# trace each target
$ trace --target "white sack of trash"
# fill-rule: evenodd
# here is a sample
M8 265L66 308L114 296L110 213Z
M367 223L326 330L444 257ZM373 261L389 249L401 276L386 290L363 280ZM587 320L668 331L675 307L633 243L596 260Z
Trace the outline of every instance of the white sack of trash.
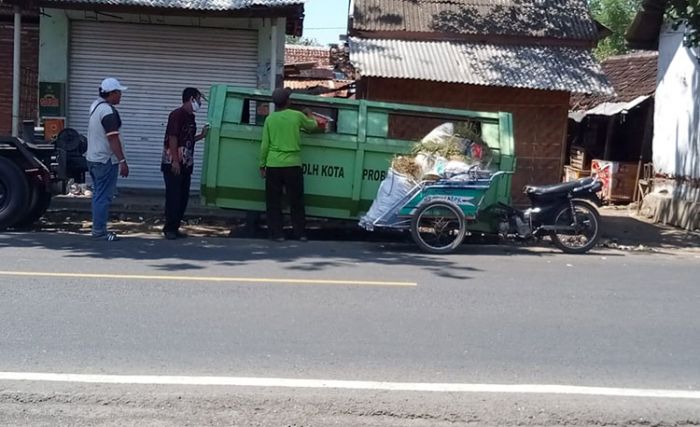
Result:
M398 212L397 206L409 196L417 184L415 180L408 176L399 173L390 168L385 179L381 183L376 197L369 210L360 220L359 225L367 230L371 231L376 224L392 224L396 219Z

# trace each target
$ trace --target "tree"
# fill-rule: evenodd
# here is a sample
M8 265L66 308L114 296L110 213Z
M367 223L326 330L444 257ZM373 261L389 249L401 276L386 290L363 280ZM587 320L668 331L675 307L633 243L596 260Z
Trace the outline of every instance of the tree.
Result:
M641 0L590 0L589 3L593 17L612 31L612 35L599 42L598 46L595 51L596 58L602 60L609 56L623 54L629 50L624 36L627 29L631 23L641 4Z
M286 44L294 45L311 46L322 46L316 39L312 39L287 35L286 38Z
M684 44L689 47L695 47L700 46L700 0L670 0L668 7L667 14L672 23L674 29L678 29L682 26L685 26Z

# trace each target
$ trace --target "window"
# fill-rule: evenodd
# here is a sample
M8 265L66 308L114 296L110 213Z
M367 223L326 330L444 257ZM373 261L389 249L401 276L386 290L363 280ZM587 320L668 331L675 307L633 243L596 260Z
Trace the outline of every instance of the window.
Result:
M270 112L270 102L257 99L245 99L242 114L241 123L256 126L263 126L266 119ZM309 108L313 112L330 119L327 126L326 133L337 133L338 112L337 108L322 107L317 105L292 102L291 109L301 111L305 108Z
M252 99L245 99L242 114L242 118L241 123L257 126L263 126L265 118L269 115L270 106L268 101Z
M392 139L399 139L413 141L420 141L431 132L442 125L447 123L451 123L455 133L464 138L471 139L470 136L481 136L481 124L477 121L471 121L465 120L459 121L451 120L447 118L423 117L411 115L397 114L389 114L388 137Z

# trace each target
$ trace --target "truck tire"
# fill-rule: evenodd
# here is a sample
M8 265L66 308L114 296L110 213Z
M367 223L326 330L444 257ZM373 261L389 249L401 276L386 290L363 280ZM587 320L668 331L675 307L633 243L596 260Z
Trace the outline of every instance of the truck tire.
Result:
M51 202L52 194L40 185L36 184L31 184L30 187L31 196L28 205L28 209L18 222L14 223L12 227L16 229L25 229L31 227L36 221L40 219L47 210Z
M15 163L5 157L0 157L0 230L12 226L20 220L25 212L29 202L30 192L28 182L24 173Z

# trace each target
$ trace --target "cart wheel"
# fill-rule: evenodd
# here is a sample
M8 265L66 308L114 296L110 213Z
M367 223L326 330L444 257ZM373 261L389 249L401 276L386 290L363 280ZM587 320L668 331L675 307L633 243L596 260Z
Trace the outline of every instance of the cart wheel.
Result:
M448 201L433 201L420 206L414 215L411 222L411 233L414 240L421 249L426 252L438 254L445 254L453 252L462 242L466 233L466 223L461 209L456 205Z

